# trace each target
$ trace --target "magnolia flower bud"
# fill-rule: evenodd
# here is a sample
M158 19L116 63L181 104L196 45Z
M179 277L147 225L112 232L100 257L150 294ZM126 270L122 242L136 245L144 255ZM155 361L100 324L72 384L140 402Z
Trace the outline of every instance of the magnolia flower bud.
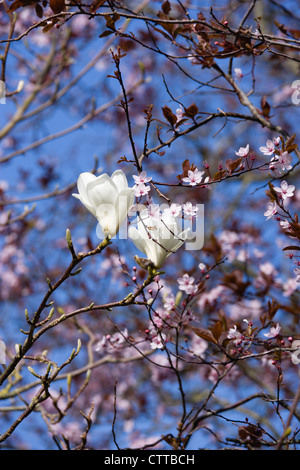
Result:
M173 253L177 251L187 238L189 229L185 230L181 232L177 221L172 215L164 214L159 218L155 218L150 216L147 209L141 212L136 228L132 226L129 229L128 234L138 249L146 254L148 261L143 258L134 257L136 261L140 265L147 266L151 261L155 268L160 268L168 257Z
M22 80L20 80L18 84L16 92L17 91L19 93L23 90L24 86L24 81Z
M102 231L105 237L113 237L118 233L120 226L127 216L130 209L134 201L134 195L133 188L128 187L127 179L122 170L116 170L110 177L105 173L97 177L93 174L87 172L80 174L77 184L79 194L73 194L73 196L79 199L83 204L98 220Z

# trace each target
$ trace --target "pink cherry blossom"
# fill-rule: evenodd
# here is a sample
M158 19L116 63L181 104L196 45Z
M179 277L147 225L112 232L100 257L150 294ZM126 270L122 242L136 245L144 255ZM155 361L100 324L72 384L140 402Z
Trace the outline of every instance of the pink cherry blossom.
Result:
M235 68L234 71L235 75L235 79L240 79L244 76L241 68Z
M134 193L136 197L138 197L142 196L147 195L151 188L145 184L139 184L134 187Z
M278 210L277 205L275 201L273 201L269 203L267 209L264 214L267 218L266 220L270 219L272 217L276 214Z
M172 310L175 306L175 298L173 294L170 294L169 296L164 299L164 308L168 311Z
M249 145L248 143L246 147L240 147L238 152L235 152L237 156L239 156L244 157L248 155L249 151Z
M163 333L158 334L153 328L151 332L150 331L151 339L150 345L151 349L162 349L166 340L166 335Z
M234 343L237 343L242 340L242 334L237 330L237 326L235 325L234 324L233 328L230 328L227 335L227 338L234 340Z
M157 204L151 204L148 206L148 210L147 214L149 218L150 217L154 219L159 219L161 218L161 214L159 205Z
M170 310L165 310L161 308L157 308L159 309L156 309L155 313L152 318L152 322L154 320L155 323L155 317L158 318L160 318L162 321L163 322L161 326L162 327L167 325L166 323L170 318Z
M172 203L170 206L170 207L164 209L164 214L166 215L170 215L174 217L178 217L181 213L181 205L176 203Z
M184 112L181 106L180 107L176 109L176 111L177 123L181 121L184 117Z
M284 221L280 221L280 225L283 230L289 229L290 227L290 223L286 220L282 220Z
M202 177L205 172L203 171L199 171L196 167L195 171L189 170L188 171L188 177L184 177L182 181L183 181L190 184L192 186L194 186L201 183Z
M146 184L147 183L152 180L152 177L148 177L146 173L146 171L142 171L138 176L134 175L133 174L133 178L134 180L136 185Z
M203 274L206 270L206 265L203 263L199 263L198 267L199 267L200 270Z
M277 323L275 327L271 327L269 332L264 334L265 337L272 338L277 337L280 332L281 328L279 324Z
M188 217L188 218L192 218L192 217L196 216L196 212L198 211L198 207L195 205L194 207L191 202L188 202L183 205L183 209L184 215Z
M266 145L267 146L262 146L258 149L265 155L273 155L273 154L275 150L275 145L274 141L270 140L267 140Z
M197 290L197 286L194 285L194 277L190 276L186 273L181 277L177 279L177 280L179 287L179 289L184 291L187 295L194 294Z
M293 185L287 185L289 184L285 181L282 181L280 187L274 187L274 190L279 193L282 199L284 200L289 197L292 197L294 194L295 186Z
M291 164L292 160L292 155L288 154L287 150L286 152L281 153L281 155L273 157L270 162L269 166L270 170L274 171L276 175L280 175L281 171L293 169Z

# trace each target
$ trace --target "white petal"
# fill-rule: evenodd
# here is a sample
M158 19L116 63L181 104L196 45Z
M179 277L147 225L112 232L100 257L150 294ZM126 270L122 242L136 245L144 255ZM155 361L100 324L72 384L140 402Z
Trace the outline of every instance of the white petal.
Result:
M107 202L104 201L98 206L96 214L97 217L102 230L105 236L109 235L112 237L117 234L122 223L126 218L128 214L129 209L131 208L134 201L134 196L132 188L124 188L118 195L113 205L111 201Z
M129 187L128 186L127 178L122 170L117 170L112 174L111 178L112 180L115 184L117 188L118 192L119 192L125 188Z
M89 183L86 188L87 195L90 203L96 210L102 204L106 204L104 205L110 204L114 206L116 201L118 192L116 186L111 179L107 174L102 174L93 181Z
M104 203L99 205L96 212L96 216L98 220L103 233L105 237L109 235L112 237L115 236L118 230L117 216L115 208L116 207L111 204L106 204Z
M115 205L115 227L113 231L114 235L118 232L121 225L128 215L128 213L133 204L134 200L134 194L132 189L130 188L125 188L118 194L117 199Z
M128 213L134 202L134 191L130 188L125 188L119 192L116 202L116 210L118 214L121 221L121 222L127 217Z
M130 226L128 230L128 235L131 239L135 245L138 250L147 255L146 251L146 247L145 238L142 237L139 232L135 227L131 226Z
M96 180L97 177L93 174L89 172L84 172L79 175L77 182L78 191L81 196L85 201L86 197L86 188L88 184L89 183L95 180Z
M93 174L88 172L84 172L79 175L77 182L77 186L79 194L73 194L73 196L79 199L88 210L94 214L95 214L95 212L89 200L87 195L86 188L88 184L96 179L96 176Z
M85 202L85 201L80 195L75 193L76 194L72 194L72 196L80 200L81 202L86 208L88 210L94 215L96 215L96 213L93 207L87 202Z

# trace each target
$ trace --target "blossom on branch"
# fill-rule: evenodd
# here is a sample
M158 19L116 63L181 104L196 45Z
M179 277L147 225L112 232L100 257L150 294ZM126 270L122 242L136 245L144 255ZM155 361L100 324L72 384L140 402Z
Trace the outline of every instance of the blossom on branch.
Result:
M270 219L272 217L276 214L278 210L277 205L275 201L273 201L268 204L268 207L264 214L267 218L266 220Z
M133 204L134 200L134 195L133 188L129 188L126 176L122 170L116 170L110 177L105 173L97 177L93 173L85 172L80 174L77 182L78 194L73 194L74 197L80 200L85 207L98 219L99 223L105 237L113 237L118 233L120 226L127 216L129 211Z
M146 195L147 195L151 188L145 184L139 184L134 187L134 194L136 197L140 197Z
M188 183L189 183L190 186L194 186L201 183L203 174L205 173L204 171L200 171L196 168L193 172L193 170L188 170L188 176L183 178L182 181Z
M277 337L279 335L281 328L279 324L277 323L275 327L271 327L269 332L264 334L265 337L272 338Z
M265 155L273 155L273 154L275 151L275 144L273 140L268 139L265 146L262 146L258 149Z
M146 184L152 180L152 177L148 177L146 171L143 170L138 176L134 175L133 176L135 183L134 188L133 186L134 192L136 197L147 195L151 188Z
M285 170L291 170L292 168L291 161L292 163L292 155L291 155L286 151L277 156L273 157L270 162L269 167L270 170L274 172L275 176L280 176L281 172Z
M293 185L287 185L289 184L285 181L282 181L280 187L274 187L274 190L279 193L279 194L283 200L284 200L289 197L292 197L294 194L295 186Z
M237 326L235 324L233 327L229 329L227 336L227 338L231 339L235 343L239 343L242 339L243 337L241 333L237 330Z
M193 206L191 202L187 202L187 203L183 205L183 209L184 215L185 216L190 219L196 216L196 212L198 211L198 207L197 206Z
M244 157L246 157L249 153L249 145L248 143L246 147L240 147L238 152L235 152L237 156Z
M164 209L164 215L169 215L175 217L179 217L180 214L182 209L180 204L172 203L170 206L170 207Z
M238 80L242 78L244 77L242 76L244 76L241 68L235 68L234 71L234 75L236 80Z
M133 178L134 180L136 185L145 184L151 181L152 179L152 177L148 177L146 173L146 171L142 171L138 176L134 175L133 174Z
M153 264L156 268L160 268L168 257L179 249L186 240L188 235L188 229L182 231L179 225L174 217L163 213L159 219L151 217L148 210L144 209L139 215L136 228L132 226L129 227L128 235L133 241L135 245L141 252L145 253L147 257Z
M177 279L177 280L179 287L180 290L182 290L188 295L196 293L197 289L197 286L193 284L195 280L194 277L190 276L186 273L181 277Z

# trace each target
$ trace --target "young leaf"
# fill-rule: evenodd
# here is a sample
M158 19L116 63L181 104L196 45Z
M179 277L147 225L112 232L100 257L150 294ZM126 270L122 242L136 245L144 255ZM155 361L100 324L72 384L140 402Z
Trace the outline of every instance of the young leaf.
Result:
M172 126L172 127L176 124L177 120L177 117L168 106L164 106L162 109L163 114L164 116L167 120Z
M189 106L189 107L185 109L185 111L184 115L193 119L194 118L197 113L198 115L199 110L195 103Z

